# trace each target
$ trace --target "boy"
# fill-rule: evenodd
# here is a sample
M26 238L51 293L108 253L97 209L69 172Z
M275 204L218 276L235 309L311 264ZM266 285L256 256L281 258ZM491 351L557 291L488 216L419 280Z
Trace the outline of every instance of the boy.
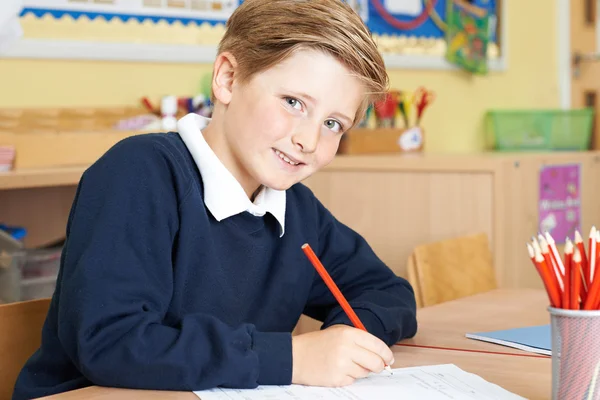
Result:
M411 286L385 266L360 236L335 219L305 186L298 183L333 160L342 134L358 122L370 101L385 90L387 77L381 56L360 18L341 0L247 0L231 15L214 64L212 87L216 106L211 121L191 113L178 122L178 133L147 134L126 139L113 147L83 174L69 218L66 243L56 289L44 327L41 347L27 362L16 383L14 399L37 397L92 385L163 390L200 390L215 387L253 388L260 384L346 385L394 362L389 346L416 333L415 302ZM304 242L311 245L370 333L354 328L300 248ZM302 312L324 322L322 330L292 337L291 333Z

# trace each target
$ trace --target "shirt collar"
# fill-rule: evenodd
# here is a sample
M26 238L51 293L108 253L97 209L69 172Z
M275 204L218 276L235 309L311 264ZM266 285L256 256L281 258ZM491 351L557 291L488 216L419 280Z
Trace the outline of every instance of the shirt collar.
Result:
M218 158L204 138L201 132L208 124L210 120L197 114L190 113L179 120L177 125L179 134L190 152L201 174L204 188L204 203L215 219L219 221L246 211L256 216L261 216L268 212L272 214L280 224L281 231L280 238L285 233L285 220L286 192L263 187L252 203L240 184Z

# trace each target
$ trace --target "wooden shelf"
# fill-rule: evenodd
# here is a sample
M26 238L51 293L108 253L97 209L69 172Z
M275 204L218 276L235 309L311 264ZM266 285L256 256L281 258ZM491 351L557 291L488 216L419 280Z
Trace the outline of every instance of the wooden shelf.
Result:
M75 167L61 167L37 169L23 169L4 172L0 172L0 190L13 189L22 189L48 187L71 186L77 185L83 173L89 166L79 166Z

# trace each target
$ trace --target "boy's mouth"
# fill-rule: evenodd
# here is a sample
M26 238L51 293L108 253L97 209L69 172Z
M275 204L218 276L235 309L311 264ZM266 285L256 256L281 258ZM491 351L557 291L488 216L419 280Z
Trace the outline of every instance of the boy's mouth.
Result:
M300 161L292 157L287 154L280 151L276 149L273 149L276 155L282 160L290 165L295 166L305 164Z

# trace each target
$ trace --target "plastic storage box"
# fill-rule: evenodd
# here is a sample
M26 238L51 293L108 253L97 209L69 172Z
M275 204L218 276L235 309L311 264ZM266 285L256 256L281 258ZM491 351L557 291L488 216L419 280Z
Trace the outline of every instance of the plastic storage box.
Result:
M559 110L492 110L487 113L487 129L495 141L495 149L501 151L522 151L563 150L580 151L589 149L594 117L594 110L590 108L583 109Z
M52 296L54 291L61 258L62 247L43 249L24 249L19 241L12 240L0 232L0 303L8 303Z

